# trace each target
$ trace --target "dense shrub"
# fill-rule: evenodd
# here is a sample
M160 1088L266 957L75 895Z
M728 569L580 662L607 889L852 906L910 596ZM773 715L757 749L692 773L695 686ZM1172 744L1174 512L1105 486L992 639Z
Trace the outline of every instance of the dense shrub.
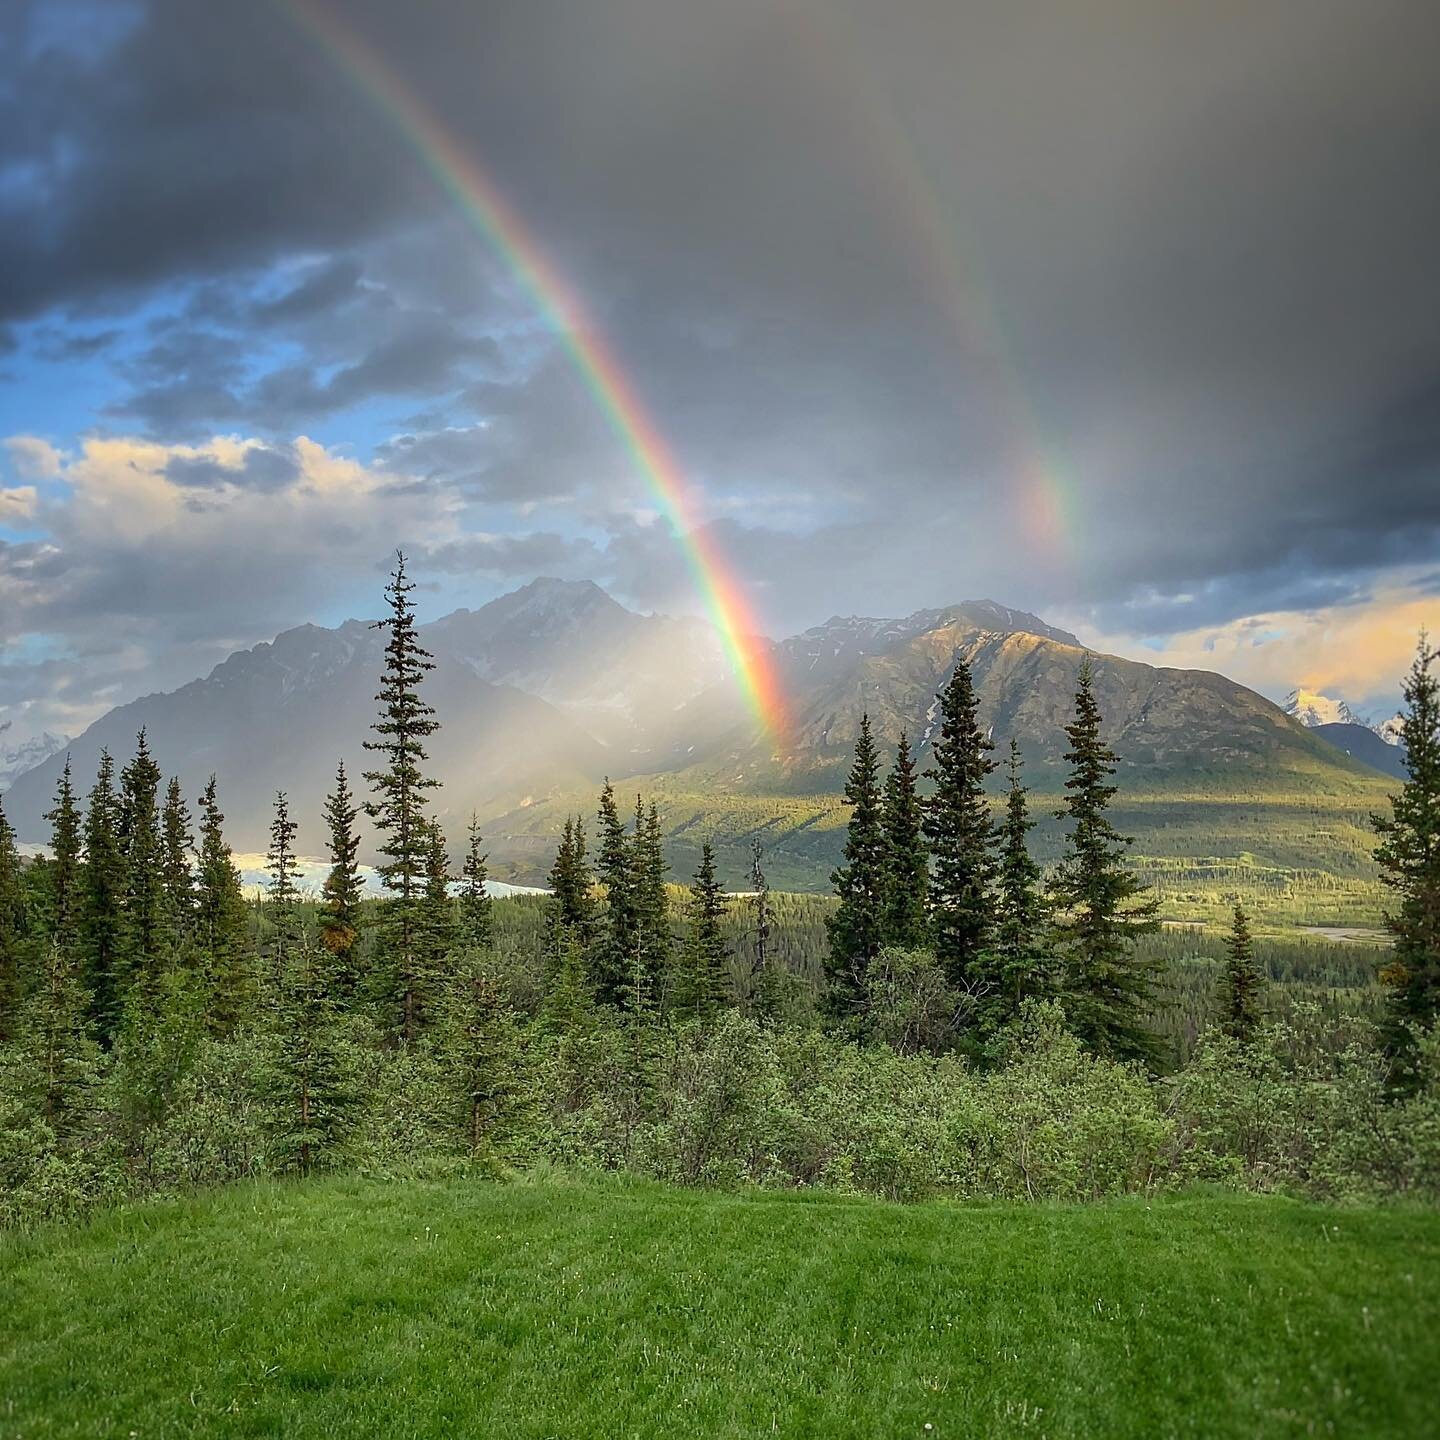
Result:
M1387 1097L1381 1053L1360 1031L1338 1052L1319 1009L1300 1006L1247 1046L1214 1032L1203 1037L1189 1066L1163 1080L1088 1052L1068 1030L1058 1006L1032 1004L1001 1038L999 1064L979 1069L957 1055L909 1054L725 1012L712 1024L655 1025L592 1009L570 1028L514 1022L513 1074L497 1092L493 1145L476 1155L457 1117L451 1060L442 1041L386 1049L354 1021L333 1042L343 1054L353 1107L344 1130L320 1156L323 1167L387 1176L500 1165L627 1171L690 1186L831 1187L905 1201L929 1197L1073 1202L1208 1183L1336 1200L1398 1196L1440 1200L1440 1034L1426 1033L1416 1047L1421 1083L1405 1101ZM264 1025L223 1042L195 1033L180 996L142 1046L122 1040L106 1064L84 1130L59 1137L27 1105L10 1069L0 1067L0 1224L66 1219L122 1197L172 1193L293 1169L286 1118L276 1113Z

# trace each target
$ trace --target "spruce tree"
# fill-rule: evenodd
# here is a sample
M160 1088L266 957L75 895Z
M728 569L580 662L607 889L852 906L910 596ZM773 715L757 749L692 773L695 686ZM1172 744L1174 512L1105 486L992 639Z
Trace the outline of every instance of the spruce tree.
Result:
M486 951L492 945L493 919L491 898L488 892L488 857L482 849L482 840L477 816L472 814L467 833L467 846L462 868L462 890L460 896L460 925L463 941L470 949Z
M550 912L552 929L556 931L567 929L574 931L583 943L588 938L593 919L591 893L593 881L586 859L586 835L582 820L567 817L547 883L551 893Z
M1106 812L1117 790L1110 782L1118 758L1100 737L1101 717L1093 686L1093 671L1088 659L1081 668L1075 702L1075 719L1066 728L1070 774L1065 783L1067 794L1057 817L1070 823L1066 849L1052 880L1051 895L1057 915L1057 943L1064 967L1065 1007L1076 1034L1097 1053L1114 1058L1156 1061L1158 1043L1143 1021L1156 983L1154 968L1135 958L1135 938L1158 929L1157 904L1125 866L1125 853L1132 840L1117 833Z
M827 923L829 944L827 966L830 987L828 999L832 1012L841 1018L857 1015L863 1002L869 966L884 944L887 876L887 854L882 812L878 754L867 713L862 718L852 765L843 795L851 807L842 864L831 876L840 904Z
M269 1105L272 1148L282 1167L307 1175L319 1166L348 1129L357 1101L349 1046L337 1015L328 972L328 954L302 934L286 953L269 1025L269 1057L264 1078L264 1093Z
M156 992L161 975L168 969L174 949L166 901L158 791L163 777L149 749L145 728L137 734L136 753L122 772L119 801L119 837L124 859L126 882L123 935L123 969L125 990L135 989L142 1000Z
M52 828L51 851L52 858L48 870L50 885L50 938L73 962L78 954L84 901L82 855L82 822L73 786L71 764L68 754L56 790L55 807L45 816Z
M271 953L271 972L278 981L284 975L290 951L298 941L300 928L298 865L294 847L299 825L290 816L286 792L276 792L266 863L268 877L266 909L272 930Z
M683 952L684 962L676 999L678 1012L707 1020L727 1001L729 990L729 953L722 927L727 900L717 877L713 845L707 841L702 844L701 858L690 891L688 910L688 929Z
M668 867L663 850L663 840L656 805L652 802L646 810L637 796L632 852L633 870L632 891L636 924L636 944L626 1007L636 1013L665 1009L673 966L673 945L665 877Z
M429 792L440 783L423 775L421 764L428 758L424 743L438 728L434 709L422 700L420 688L434 662L419 641L412 595L416 585L407 578L404 553L397 552L397 563L385 591L390 614L375 626L386 631L385 666L379 694L380 714L372 728L380 738L364 745L383 758L383 766L364 774L375 796L365 807L381 836L379 876L390 897L386 905L384 933L396 1007L392 1028L402 1041L413 1041L419 1033L417 982L419 931L432 836L424 811Z
M1226 945L1227 952L1220 1003L1220 1029L1243 1044L1252 1040L1263 1019L1263 995L1266 979L1256 960L1248 917L1240 905L1236 904L1233 911L1232 926Z
M978 723L978 701L967 661L957 654L954 672L939 696L941 718L933 749L934 765L927 773L935 788L925 807L924 832L930 843L933 871L930 886L931 918L936 955L951 985L972 992L985 986L981 958L989 942L993 911L994 831L984 786L996 763L989 757L994 746Z
M629 993L633 966L638 949L638 928L634 898L634 866L630 839L620 818L611 782L606 778L599 802L599 828L596 872L606 892L605 912L596 944L592 971L597 999L606 1004L624 1006Z
M583 1028L590 1015L595 998L591 987L584 947L576 928L570 925L560 925L555 928L547 973L547 986L540 1010L540 1022L545 1029L558 1034L574 1034Z
M924 948L929 935L928 912L929 869L927 849L922 831L923 813L916 786L917 774L906 733L901 733L894 764L886 778L882 808L886 860L884 944L910 950Z
M89 1032L88 998L80 981L73 949L64 948L56 937L51 939L38 985L22 1005L17 1024L18 1072L22 1097L62 1145L78 1130L89 1111L91 1096L99 1077L99 1051Z
M420 903L417 942L418 964L415 979L415 1023L419 1029L425 1028L434 1018L450 974L450 958L457 938L455 904L450 892L451 879L446 838L438 821L426 820L425 887Z
M1023 763L1018 742L1011 738L1007 769L1008 786L1006 812L1000 828L995 894L995 918L987 961L994 994L985 1011L988 1028L996 1029L1017 1017L1025 999L1050 996L1054 986L1054 959L1048 933L1048 916L1042 884L1042 871L1029 852L1028 836L1035 824L1028 815L1027 790L1021 779Z
M181 946L189 941L193 933L195 914L195 880L192 862L194 843L189 809L185 802L178 779L172 777L168 783L161 819L162 875L167 928L174 943Z
M113 759L102 748L96 780L88 800L84 826L86 858L81 915L82 980L91 1000L94 1031L100 1043L108 1049L119 1029L123 1008L122 966L125 947L126 864L119 833L120 800L116 792Z
M772 922L769 885L763 866L763 846L758 836L753 836L751 844L752 860L750 880L751 892L750 900L751 928L753 943L753 964L751 973L750 998L753 1013L763 1020L776 1020L779 1016L782 1003L782 985L778 957L772 947Z
M472 1159L493 1158L503 1147L516 1118L520 1097L518 1027L487 957L476 949L465 956L460 972L450 989L442 1029L442 1063L464 1149Z
M240 875L223 832L224 815L219 808L215 775L211 775L202 796L195 922L195 938L201 954L206 979L205 1022L211 1033L221 1038L232 1035L251 1011L255 987L255 977L247 916Z
M1384 881L1398 902L1385 911L1385 924L1393 940L1393 955L1382 976L1389 988L1384 1036L1392 1057L1391 1084L1398 1093L1409 1093L1417 1083L1413 1062L1417 1029L1433 1024L1440 1013L1440 679L1433 670L1438 653L1422 633L1415 660L1404 684L1405 710L1401 730L1407 778L1399 793L1391 797L1392 815L1371 817L1380 840L1375 853Z
M0 1041L9 1040L15 1031L22 994L22 953L28 927L27 907L21 860L13 831L0 804Z
M346 1000L353 996L359 983L356 955L359 934L362 893L358 857L360 838L355 828L359 810L349 788L344 760L337 764L335 788L327 798L323 813L328 835L329 870L322 889L322 902L319 915L320 939L330 958L330 966L339 998Z

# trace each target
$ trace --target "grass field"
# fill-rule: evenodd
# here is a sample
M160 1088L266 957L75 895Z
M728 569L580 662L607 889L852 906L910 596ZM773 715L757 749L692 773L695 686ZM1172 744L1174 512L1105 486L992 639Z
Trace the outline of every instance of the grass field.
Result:
M1435 1338L1440 1331L1440 1214L1325 1209L1274 1199L1204 1197L1073 1209L888 1205L836 1197L721 1195L639 1184L339 1181L256 1187L114 1213L87 1227L0 1238L0 1436L317 1436L575 1437L704 1436L1424 1436L1440 1433Z

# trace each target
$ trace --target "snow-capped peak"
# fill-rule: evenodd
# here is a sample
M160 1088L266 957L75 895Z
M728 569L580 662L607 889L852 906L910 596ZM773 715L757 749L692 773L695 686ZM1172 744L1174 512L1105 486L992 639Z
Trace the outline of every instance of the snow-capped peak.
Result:
M1365 726L1367 722L1346 702L1298 687L1289 696L1283 709L1307 728L1330 724L1352 724Z
M1289 696L1283 708L1285 712L1307 727L1337 724L1357 725L1369 729L1390 746L1402 745L1403 714L1398 713L1384 721L1373 721L1360 713L1342 699L1336 699L1298 687Z
M1378 723L1372 727L1377 735L1388 744L1397 747L1403 744L1403 729L1404 715L1398 711L1394 716L1387 720Z
M46 731L23 739L14 739L9 733L11 721L0 723L0 793L6 791L21 774L38 766L69 745L69 737Z

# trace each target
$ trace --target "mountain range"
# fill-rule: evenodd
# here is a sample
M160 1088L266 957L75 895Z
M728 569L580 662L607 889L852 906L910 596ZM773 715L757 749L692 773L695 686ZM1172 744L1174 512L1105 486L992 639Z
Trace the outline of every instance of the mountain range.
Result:
M783 736L765 732L745 707L716 634L703 621L634 613L591 583L541 579L475 610L460 609L420 628L437 664L425 687L443 725L430 746L430 771L443 781L436 810L455 837L473 811L485 827L498 874L521 881L544 875L559 820L570 809L590 812L603 776L659 799L678 868L705 836L716 840L726 870L738 876L751 834L765 834L781 880L821 885L839 849L840 790L864 713L886 746L908 732L926 763L937 694L962 654L974 671L982 721L1002 746L1015 736L1024 748L1028 780L1043 794L1055 793L1063 778L1064 730L1085 648L1076 637L1033 616L984 599L893 619L838 617L773 645L771 655L789 711ZM263 850L275 791L284 790L302 824L301 851L321 850L320 806L342 756L358 784L382 655L381 631L353 619L333 629L306 624L226 659L202 680L116 708L68 744L79 787L87 787L104 746L122 763L142 726L162 767L196 797L210 772L218 774L229 836L238 850ZM1231 797L1329 798L1357 808L1375 796L1376 772L1259 695L1214 672L1160 668L1110 655L1090 657L1108 739L1120 756L1123 791L1144 801L1140 824L1173 825L1175 806L1228 804ZM4 801L21 840L42 841L63 756L56 752L17 777Z

